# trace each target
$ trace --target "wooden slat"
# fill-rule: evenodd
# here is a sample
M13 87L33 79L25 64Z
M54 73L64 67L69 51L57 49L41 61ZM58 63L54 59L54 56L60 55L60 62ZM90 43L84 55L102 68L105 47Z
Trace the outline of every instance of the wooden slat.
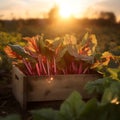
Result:
M54 76L52 80L51 79L49 76L37 77L32 77L27 79L27 83L29 90L28 88L28 93L27 95L28 101L46 101L59 100L63 100L65 99L75 90L81 93L81 94L84 98L88 98L89 96L84 89L85 84L89 81L97 79L98 77L97 75L93 75L88 74L84 75L58 75Z
M88 98L89 96L84 89L85 84L89 81L95 80L99 78L99 76L95 74L91 74L73 75L64 75L46 76L39 76L41 77L35 76L25 76L19 69L14 66L13 67L13 84L12 89L13 87L13 92L16 98L20 104L22 108L25 108L27 104L27 102L50 101L60 100L64 100L75 90L79 92L80 92L83 97L84 98Z
M15 97L20 104L22 108L25 108L26 106L26 92L28 92L24 89L26 89L25 86L25 82L24 78L25 76L19 69L14 66L13 65L12 74L12 90Z

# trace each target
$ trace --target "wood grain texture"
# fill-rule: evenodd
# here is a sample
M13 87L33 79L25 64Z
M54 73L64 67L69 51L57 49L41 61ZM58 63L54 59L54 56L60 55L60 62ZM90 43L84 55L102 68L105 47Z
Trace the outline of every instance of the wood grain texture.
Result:
M39 76L41 77L35 76L25 76L18 68L14 66L13 69L13 92L15 96L19 103L20 103L21 107L25 107L27 102L32 102L32 101L36 102L43 101L50 101L61 100L65 100L72 92L76 90L76 91L80 92L80 93L83 97L84 98L88 98L90 97L84 89L85 84L89 81L91 81L95 80L99 78L99 76L95 74L91 74L71 75L63 75L45 76Z

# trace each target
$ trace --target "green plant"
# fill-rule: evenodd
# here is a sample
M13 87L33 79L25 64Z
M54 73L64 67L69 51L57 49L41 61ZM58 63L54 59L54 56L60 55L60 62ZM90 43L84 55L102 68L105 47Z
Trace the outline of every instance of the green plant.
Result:
M11 115L9 115L5 117L0 117L0 120L21 120L19 115L15 114Z
M9 82L10 78L11 78L10 71L12 67L11 63L13 62L9 59L8 58L6 55L0 54L0 84L5 84Z
M84 102L82 99L82 98L78 92L74 91L69 97L69 98L65 100L62 104L60 108L60 110L54 110L50 108L46 109L36 110L31 111L33 118L33 120L89 120L119 120L120 118L119 114L120 110L120 106L112 103L101 104L103 103L96 101L98 100L94 98L88 101L89 102Z
M112 53L108 52L104 52L99 58L100 59L97 59L95 64L91 67L93 68L97 70L97 71L103 75L103 78L97 80L89 83L86 85L86 89L90 92L88 93L100 93L102 96L102 102L105 103L112 103L110 102L114 103L119 104L120 100L120 56L114 55Z
M17 33L12 33L0 32L0 42L1 40L0 45L0 49L1 53L0 51L1 60L0 69L4 71L7 71L11 69L10 64L11 61L10 60L7 56L4 51L4 47L8 45L9 44L18 44L18 43L23 46L24 45L24 41L23 43L21 39L22 37L22 35Z
M61 105L59 110L55 110L51 108L46 108L35 110L30 111L32 119L33 120L89 120L120 120L120 115L119 117L120 109L120 105L116 105L113 101L113 103L106 103L100 102L95 98L93 98L86 102L83 100L82 99L81 95L76 91L74 91ZM11 115L4 117L0 117L0 120L21 120L20 116L18 115Z
M16 59L16 63L14 60L15 65L19 67L26 75L44 75L67 74L74 74L89 73L90 71L91 63L92 65L94 61L94 57L96 53L97 41L95 35L93 34L86 33L81 41L74 36L72 35L66 35L63 37L58 37L52 40L48 39L44 39L44 37L43 35L39 35L31 38L28 37L22 38L27 41L27 44L23 47L22 47L18 45L8 45L6 48L5 46L5 51L8 55L9 57L14 58L15 61Z
M1 80L0 78L0 83L4 83L8 82L8 81L10 78L9 73L10 75L10 71L12 67L12 63L11 59L8 58L4 51L4 47L9 44L17 44L18 43L23 46L24 45L24 41L23 43L21 39L22 37L22 35L18 33L12 33L0 32L0 76Z
M4 53L4 47L9 44L19 44L23 46L24 44L25 43L21 40L22 36L20 33L11 33L1 32L0 30L0 39L1 43L0 41L0 47L1 53Z

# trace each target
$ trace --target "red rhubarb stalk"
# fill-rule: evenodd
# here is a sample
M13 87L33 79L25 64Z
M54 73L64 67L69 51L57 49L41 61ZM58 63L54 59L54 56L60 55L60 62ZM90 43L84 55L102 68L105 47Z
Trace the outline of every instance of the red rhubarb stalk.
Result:
M41 60L40 56L38 56L38 60L39 68L40 72L42 72L42 66L41 63L42 65Z
M89 67L86 67L83 72L84 75L89 69Z
M25 65L30 75L32 75L32 72L28 65L27 61L23 58L23 62Z
M54 58L54 73L55 75L57 71L56 70L56 61L54 56L53 60Z
M47 59L47 70L49 76L50 74L50 70L49 61Z
M81 74L82 72L82 63L79 64L78 74Z
M30 62L27 62L28 66L32 72L32 67Z
M72 66L73 72L76 70L74 62L72 62Z
M38 76L40 76L41 75L38 63L36 63L36 68Z
M41 61L41 62L43 69L44 72L46 76L47 72L44 65L43 61Z

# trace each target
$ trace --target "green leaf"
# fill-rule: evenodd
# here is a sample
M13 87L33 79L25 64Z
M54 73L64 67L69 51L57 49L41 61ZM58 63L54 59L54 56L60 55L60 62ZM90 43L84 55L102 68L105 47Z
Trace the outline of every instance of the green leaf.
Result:
M63 44L63 40L61 39L59 38L61 37L58 37L52 40L47 39L44 41L48 43L47 44L48 47L53 49L54 50L58 49L58 47L61 47L59 46Z
M88 31L83 37L82 42L81 40L80 46L84 46L88 40L89 35Z
M116 80L120 80L119 73L120 73L120 69L116 68L107 68L107 70L110 74L110 76L111 78Z
M78 55L76 46L74 45L68 45L70 46L66 46L69 54L74 57L76 57Z
M45 42L47 42L43 39L43 35L39 36L37 36L36 40L35 38L37 46L39 50L39 54L45 55L48 59L52 58L54 54L54 50L47 46Z
M62 117L66 120L79 120L80 114L84 108L85 104L82 100L82 99L79 93L75 91L74 91L66 101L65 99L65 102L61 105L60 109L60 113Z
M91 42L90 40L89 46L91 50L91 55L94 55L96 51L95 52L97 45L97 40L95 35L93 34L91 34L89 38L90 38Z
M118 60L110 59L109 64L108 62L108 67L113 68L118 68L119 67L119 63Z
M90 34L87 32L84 36L81 42L80 43L77 47L78 47L78 50L80 50L84 52L87 52L85 53L89 56L93 55L91 56L94 56L96 52L97 42L96 36L94 34ZM89 49L86 51L85 48Z
M0 120L21 120L19 115L15 115L17 114L13 115L9 115L6 117L1 117Z
M101 78L99 79L98 79L94 81L88 82L85 86L86 91L87 90L89 94L96 93L100 93L100 94L104 92L105 88L109 86L111 82L111 79L109 78Z
M120 106L115 104L107 104L109 105L107 110L108 112L108 114L107 119L110 120L120 120ZM106 105L106 107L107 107L107 106Z
M31 111L33 118L33 120L58 120L56 119L58 116L58 112L50 108L46 109L44 109Z
M120 46L118 45L114 47L115 48L110 49L110 52L115 55L118 56L120 56Z
M25 58L28 57L29 58L33 58L31 56L26 53L25 52L25 51L21 46L17 45L13 45L9 44L9 45L13 51L20 55L21 56Z
M89 120L96 120L98 116L97 117L98 111L98 103L96 99L94 98L90 100L85 104L83 111L82 109L82 111L80 117L81 115L81 119L86 120L89 118Z
M63 39L63 44L65 45L76 44L77 42L77 41L76 37L72 35L66 34Z
M65 60L65 56L67 52L67 48L63 48L61 51L61 52L58 53L56 57L56 62L58 69L63 70L61 69L65 69L67 65L66 66L66 62L69 62Z
M117 103L118 102L119 104L120 100L120 82L118 81L113 81L109 87L105 89L104 93L102 97L102 103L106 104L107 103Z
M66 52L67 52L67 48L65 48L67 47L63 48L59 54L57 56L56 61L58 62L62 60L60 59L63 59Z
M83 55L79 55L78 58L84 61L89 63L93 63L94 61L94 56L90 55L92 56Z

